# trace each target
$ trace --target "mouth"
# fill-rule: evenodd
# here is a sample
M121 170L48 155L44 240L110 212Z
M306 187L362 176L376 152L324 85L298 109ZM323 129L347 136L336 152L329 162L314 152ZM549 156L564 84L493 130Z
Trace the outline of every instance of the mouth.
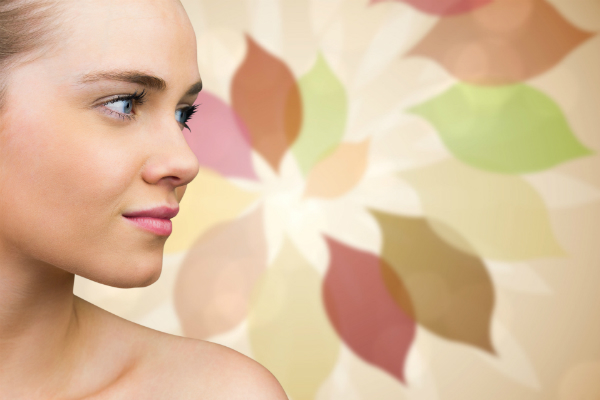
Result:
M123 217L131 223L142 229L160 236L169 236L172 232L172 223L170 219L176 216L180 209L165 206L149 209L130 212L122 214Z

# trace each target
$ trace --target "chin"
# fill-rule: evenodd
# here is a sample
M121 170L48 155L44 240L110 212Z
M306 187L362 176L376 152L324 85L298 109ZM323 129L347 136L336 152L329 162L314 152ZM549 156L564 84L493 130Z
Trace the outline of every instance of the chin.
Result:
M161 257L153 257L152 259L140 260L123 263L113 264L110 269L102 266L91 271L80 271L76 274L88 279L109 286L119 288L127 288L146 287L156 282L160 277L162 270L162 254Z

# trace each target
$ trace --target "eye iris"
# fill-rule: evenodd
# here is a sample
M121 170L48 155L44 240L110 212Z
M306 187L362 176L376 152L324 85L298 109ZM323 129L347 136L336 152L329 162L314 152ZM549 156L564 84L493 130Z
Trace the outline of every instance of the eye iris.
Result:
M185 114L184 110L177 110L175 114L176 114L176 120L182 124L186 122Z
M133 106L133 102L130 100L126 100L122 102L126 104L124 104L123 113L127 114L131 113Z

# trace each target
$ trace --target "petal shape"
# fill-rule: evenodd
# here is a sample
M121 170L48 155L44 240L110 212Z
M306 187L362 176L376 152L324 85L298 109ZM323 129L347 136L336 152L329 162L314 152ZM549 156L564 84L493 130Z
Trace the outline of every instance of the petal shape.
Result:
M600 31L600 3L596 0L580 0L576 1L568 0L547 0L553 5L570 21L572 22L582 29L589 31Z
M322 159L338 145L344 135L347 115L347 99L345 89L330 68L323 57L319 56L314 66L310 72L301 78L299 82L304 113L304 118L300 136L292 149L305 175L316 163Z
M319 163L309 172L304 196L309 197L332 198L338 197L350 191L353 187L357 185L366 170L369 146L369 140L359 143L345 143L340 145L330 156Z
M289 395L296 400L313 400L318 389L333 369L338 357L340 343L326 316L321 298L321 277L303 258L290 241L286 239L277 259L258 284L253 294L251 310L249 318L249 332L254 358L272 372Z
M332 239L326 238L331 254L331 264L323 285L323 298L330 320L346 344L364 360L385 370L401 381L405 381L404 366L408 351L415 337L416 327L415 321L404 311L400 309L386 288L381 271L382 263L377 256L348 247ZM393 285L394 295L409 301L405 289L397 279Z
M564 252L554 236L546 208L538 193L526 182L520 178L484 172L466 166L456 161L446 161L426 168L403 172L402 176L415 186L420 194L425 213L434 229L446 240L457 248L467 252L473 252L486 258L507 261L520 261L534 258L563 256ZM444 227L436 225L437 220L452 228L468 241L470 245L466 245L460 240L455 240L452 235L446 232Z
M478 168L504 173L523 173L544 170L565 161L591 154L590 150L583 146L574 136L559 107L547 96L533 88L522 84L499 87L481 87L465 84L458 84L441 95L410 110L425 118L435 126L447 147L461 160Z
M419 324L439 335L448 339L466 343L492 353L494 352L490 336L490 324L494 303L494 293L492 283L485 267L479 258L456 249L437 236L425 219L395 216L379 212L373 212L379 223L384 237L382 257L391 267L407 290L414 309L414 316ZM391 276L388 271L384 277ZM388 287L394 284L387 282Z
M227 104L208 92L201 92L195 104L199 105L199 113L188 122L191 131L184 131L186 141L198 159L200 165L214 170L225 176L252 179L256 179L251 160L251 149L248 132L240 119Z
M257 195L241 189L234 185L212 170L201 168L195 179L188 185L180 205L180 213L173 220L173 232L165 244L165 253L179 252L189 249L201 234L214 225L236 217L252 203L257 200Z
M568 175L553 171L547 171L541 173L529 175L523 178L532 185L544 200L549 209L556 209L574 207L600 201L600 189L581 180Z
M600 124L600 113L598 113L598 104L600 104L600 74L596 71L600 71L600 34L596 36L579 47L562 62L550 71L528 82L532 86L545 93L556 102L565 115L575 134L584 144L598 152L600 148L600 136L597 131Z
M348 197L370 209L374 209L389 213L414 216L422 216L423 212L418 192L402 178L392 175L382 175L384 176L367 177L350 193Z
M263 211L259 208L249 214L231 222L224 223L212 229L199 238L182 263L174 290L176 309L186 336L201 339L230 330L242 321L246 316L249 308L250 296L256 282L266 268L267 263L266 244L263 226Z
M268 53L249 37L247 37L247 56L233 78L232 87L232 106L247 127L253 148L264 157L274 170L278 170L280 162L284 154L296 138L299 132L302 119L302 108L300 94L293 75L287 66L279 59Z
M424 12L436 15L444 16L460 14L466 13L491 2L493 0L394 0L397 1L407 3ZM371 0L371 4L387 1L391 1L389 0Z
M412 49L409 54L429 57L440 63L452 74L461 80L473 83L489 85L513 83L530 78L547 70L558 63L562 58L592 35L573 26L558 13L555 8L543 0L498 0L471 13L453 18L443 18L438 23L421 42Z

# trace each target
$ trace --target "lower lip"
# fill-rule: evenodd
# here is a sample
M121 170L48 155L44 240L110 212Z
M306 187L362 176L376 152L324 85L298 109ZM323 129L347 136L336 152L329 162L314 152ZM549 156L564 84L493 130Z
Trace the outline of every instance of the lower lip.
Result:
M139 227L152 233L163 236L169 236L172 232L172 224L171 220L167 219L146 217L124 217L129 221Z

